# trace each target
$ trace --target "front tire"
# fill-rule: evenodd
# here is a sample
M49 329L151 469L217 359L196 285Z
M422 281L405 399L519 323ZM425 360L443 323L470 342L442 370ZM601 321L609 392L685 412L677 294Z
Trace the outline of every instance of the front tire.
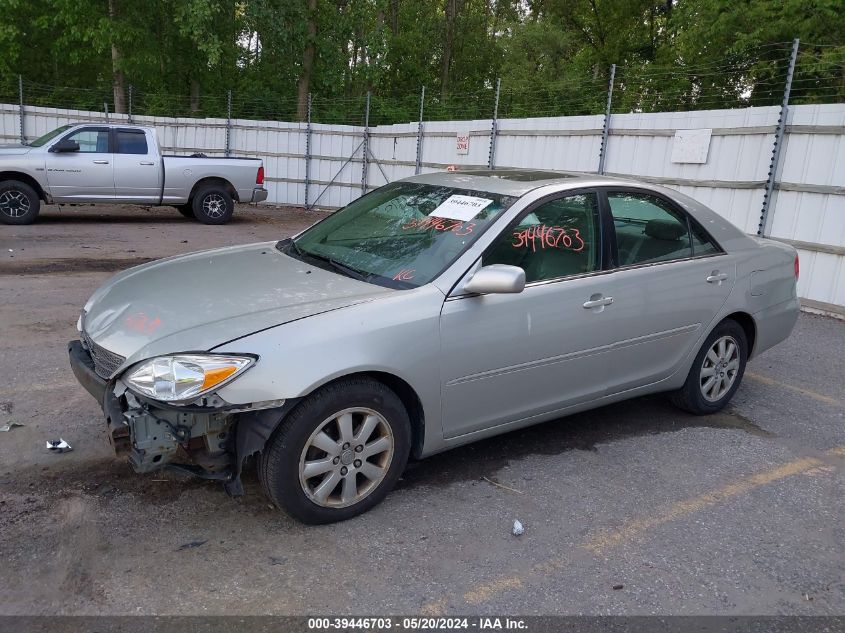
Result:
M40 200L36 191L29 185L19 181L8 180L0 182L0 219L4 224L15 225L21 225L32 224L36 219L40 210Z
M195 195L192 202L193 215L201 222L210 225L221 225L227 223L232 217L234 210L234 202L230 193L225 187L218 185L210 185L200 189Z
M731 319L726 319L715 328L707 338L697 354L683 387L672 395L672 402L680 408L696 415L702 415L714 413L722 409L731 399L741 383L747 360L748 344L745 332L737 322Z
M297 406L281 424L261 454L259 474L264 490L273 503L303 523L322 524L346 520L367 511L382 501L405 469L410 449L410 422L407 412L398 396L382 383L368 378L351 378L336 382L317 391Z

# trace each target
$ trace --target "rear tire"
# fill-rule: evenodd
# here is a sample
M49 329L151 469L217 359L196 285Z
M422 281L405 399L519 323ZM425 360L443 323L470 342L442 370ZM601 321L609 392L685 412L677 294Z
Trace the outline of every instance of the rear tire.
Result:
M368 378L348 378L323 387L299 404L283 421L261 454L258 471L264 490L273 503L298 520L310 524L323 524L346 520L367 511L382 501L395 484L406 465L410 449L410 422L407 412L398 396L382 383Z
M672 402L681 409L697 415L704 415L714 413L720 410L729 402L740 385L746 365L748 344L745 332L737 322L727 318L716 326L704 342L696 356L685 383L681 389L671 395Z
M180 214L185 217L192 219L196 219L192 206L189 203L184 205L176 205L175 207Z
M9 180L0 182L0 219L4 224L15 225L21 225L32 224L36 219L40 210L40 199L36 191L26 183L18 181Z
M234 210L234 201L229 191L222 185L208 185L201 188L195 195L192 202L193 215L201 222L210 225L221 225L227 223L232 217Z

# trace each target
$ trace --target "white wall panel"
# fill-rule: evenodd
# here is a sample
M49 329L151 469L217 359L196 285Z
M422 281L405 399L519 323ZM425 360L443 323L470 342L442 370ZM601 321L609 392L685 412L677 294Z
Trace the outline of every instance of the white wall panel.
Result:
M768 107L714 111L613 114L607 151L606 172L653 178L696 198L748 233L757 233L779 108ZM770 213L770 233L775 238L823 245L822 252L801 249L802 272L799 289L802 298L845 307L845 257L837 253L845 244L845 105L841 104L791 106L778 179L785 186L776 193ZM596 172L604 116L574 116L499 120L494 164L501 166ZM305 123L235 120L230 123L230 155L263 158L270 204L304 205L306 129ZM363 127L319 124L312 125L309 201L327 207L342 207L361 195ZM487 166L490 147L491 120L425 122L421 156L423 173L441 170L445 165ZM417 122L370 127L369 147L372 154L367 171L368 190L414 174L417 151ZM227 120L135 116L133 123L153 126L166 153L188 154L200 151L212 157L225 154ZM31 140L63 124L81 121L105 121L104 113L26 106L25 135ZM670 160L675 129L713 129L707 161L700 164L674 163ZM15 143L19 137L19 110L17 104L0 104L0 143ZM470 133L469 154L457 155L456 134ZM126 121L126 115L109 115L110 122ZM817 189L799 190L806 184Z

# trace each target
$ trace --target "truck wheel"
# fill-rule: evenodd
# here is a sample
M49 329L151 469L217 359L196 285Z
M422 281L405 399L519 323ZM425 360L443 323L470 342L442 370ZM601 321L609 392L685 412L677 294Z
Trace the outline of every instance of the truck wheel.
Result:
M369 510L383 500L404 470L410 452L410 421L406 410L398 396L382 383L368 378L348 378L322 388L303 401L286 417L262 452L258 471L264 490L274 503L302 522L320 524L346 520Z
M187 218L195 219L195 217L192 206L193 205L187 204L183 205L178 205L175 207L181 215Z
M19 225L32 224L40 212L40 200L38 195L32 187L22 182L9 180L0 182L0 219L4 224Z
M192 204L194 216L202 223L212 225L219 225L224 224L230 220L234 211L234 202L228 190L220 185L211 185L202 188L195 194Z

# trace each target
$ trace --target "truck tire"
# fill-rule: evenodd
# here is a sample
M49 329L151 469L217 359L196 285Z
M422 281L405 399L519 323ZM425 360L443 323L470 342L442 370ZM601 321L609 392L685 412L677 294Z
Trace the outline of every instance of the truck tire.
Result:
M222 225L230 220L234 211L234 202L230 193L224 186L212 184L202 187L195 195L192 202L194 216L202 223L212 225Z
M192 205L188 204L183 205L179 205L175 206L179 213L185 217L192 219L196 219L194 214Z
M0 219L4 224L17 225L24 225L33 223L39 214L40 208L40 200L38 195L32 187L23 182L10 180L0 182Z

